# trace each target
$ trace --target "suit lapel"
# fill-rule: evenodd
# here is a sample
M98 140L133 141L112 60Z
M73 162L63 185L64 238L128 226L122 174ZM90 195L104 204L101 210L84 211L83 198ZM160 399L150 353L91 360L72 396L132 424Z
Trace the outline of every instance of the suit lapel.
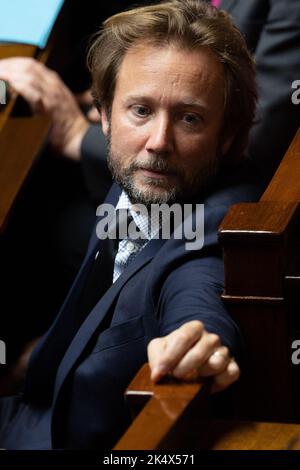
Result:
M57 397L65 379L75 363L83 352L89 341L92 337L96 330L104 319L116 297L129 279L152 259L164 243L166 240L158 239L152 239L147 245L117 280L108 290L96 305L81 326L69 347L59 367L56 378L54 396L54 404L57 399Z
M33 394L37 391L42 390L51 397L56 373L60 363L72 341L73 336L77 330L76 323L76 306L79 300L79 293L83 286L91 265L94 260L96 249L101 250L102 240L99 240L94 227L86 256L70 291L55 321L33 353L30 362L26 379L25 389L25 393ZM113 185L107 196L105 202L116 206L121 190L117 185ZM97 222L102 218L98 218Z

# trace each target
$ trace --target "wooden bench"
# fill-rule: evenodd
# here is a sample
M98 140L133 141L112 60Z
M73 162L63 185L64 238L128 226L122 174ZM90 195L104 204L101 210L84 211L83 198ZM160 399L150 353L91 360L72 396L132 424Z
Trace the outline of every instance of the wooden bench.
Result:
M115 450L136 449L154 449L187 448L194 449L296 449L300 447L300 387L299 375L300 367L292 363L292 342L300 337L299 295L300 291L299 209L300 197L300 128L282 162L259 202L255 203L243 203L232 206L220 227L219 236L224 252L225 274L225 288L222 297L230 313L241 329L245 340L248 358L236 388L234 415L230 421L211 419L206 417L207 392L206 384L190 384L170 382L155 385L151 383L147 365L142 369L130 385L126 394L131 403L135 400L135 407L145 405L116 446Z
M232 420L225 420L209 419L206 412L207 396L208 391L202 383L179 383L167 381L163 383L154 385L151 381L149 368L146 364L139 372L128 388L126 396L131 402L136 413L139 408L143 409L135 418L133 423L115 446L113 450L165 450L169 449L202 450L283 450L300 449L300 424L294 424Z
M220 231L220 239L224 252L225 276L225 288L223 299L230 313L241 329L246 342L248 361L239 382L236 411L238 418L246 419L291 421L300 419L299 393L300 368L292 363L292 342L300 337L299 296L300 288L300 261L299 214L300 192L300 129L299 129L283 160L259 202L250 204L239 204L232 207L221 224Z
M15 95L11 97L5 106L0 105L0 186L1 190L0 205L0 234L4 232L10 212L39 152L44 145L50 126L50 118L45 116L33 115L29 112L28 106L24 107L21 98ZM0 44L0 59L12 57L31 57L57 71L63 70L65 58L71 46L65 26L69 13L70 15L68 1L63 7L57 19L50 36L45 49L41 50L34 46L22 44Z

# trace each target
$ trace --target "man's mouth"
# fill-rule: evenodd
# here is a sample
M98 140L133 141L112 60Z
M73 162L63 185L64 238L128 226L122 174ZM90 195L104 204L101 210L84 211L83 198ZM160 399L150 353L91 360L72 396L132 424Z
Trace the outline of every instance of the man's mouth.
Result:
M164 178L172 176L174 176L174 173L166 171L156 170L152 169L140 168L139 170L142 172L143 176L150 178Z

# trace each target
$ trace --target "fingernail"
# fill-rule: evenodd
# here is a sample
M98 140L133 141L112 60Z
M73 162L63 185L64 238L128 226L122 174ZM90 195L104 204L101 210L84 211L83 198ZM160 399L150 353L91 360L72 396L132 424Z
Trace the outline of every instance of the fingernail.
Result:
M165 375L168 371L167 367L164 365L157 365L159 366L155 366L152 371L152 376L161 376Z

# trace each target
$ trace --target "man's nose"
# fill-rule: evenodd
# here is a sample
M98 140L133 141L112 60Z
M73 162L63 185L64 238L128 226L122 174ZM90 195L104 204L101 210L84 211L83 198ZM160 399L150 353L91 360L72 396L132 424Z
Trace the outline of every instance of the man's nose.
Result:
M151 153L164 154L168 154L172 152L174 143L173 140L173 132L172 123L170 117L166 115L161 115L154 117L150 125L149 136L146 145L146 150Z

